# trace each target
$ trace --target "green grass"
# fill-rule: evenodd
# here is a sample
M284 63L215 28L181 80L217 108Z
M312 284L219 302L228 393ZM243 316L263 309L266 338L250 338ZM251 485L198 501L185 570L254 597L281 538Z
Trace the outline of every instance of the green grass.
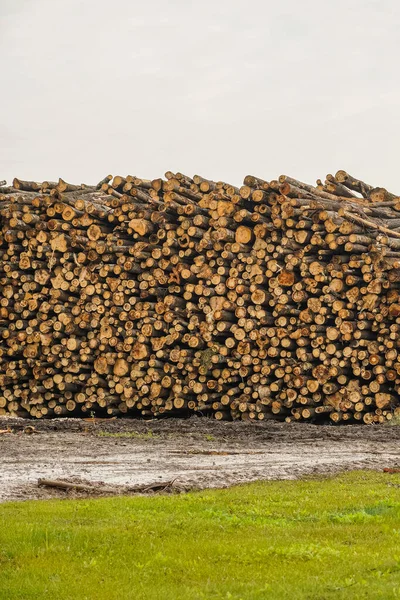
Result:
M270 599L275 600L384 599L400 598L400 476L380 473L357 472L330 479L260 483L223 490L200 492L177 496L24 502L0 505L0 600L26 600L41 599L62 600L119 600Z

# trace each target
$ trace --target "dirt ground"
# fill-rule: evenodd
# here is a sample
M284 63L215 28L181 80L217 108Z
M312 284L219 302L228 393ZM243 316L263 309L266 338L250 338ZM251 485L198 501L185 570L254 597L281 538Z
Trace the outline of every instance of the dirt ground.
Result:
M400 467L400 426L341 426L275 423L223 422L195 417L187 420L169 419L154 421L127 420L89 421L74 419L60 419L44 421L0 418L0 501L79 496L78 492L67 492L38 486L38 478L45 478L87 482L96 486L101 494L101 481L109 487L114 485L116 493L129 493L130 486L173 480L173 491L227 486L257 480L292 479L307 475L330 474L340 471L363 468L378 469Z

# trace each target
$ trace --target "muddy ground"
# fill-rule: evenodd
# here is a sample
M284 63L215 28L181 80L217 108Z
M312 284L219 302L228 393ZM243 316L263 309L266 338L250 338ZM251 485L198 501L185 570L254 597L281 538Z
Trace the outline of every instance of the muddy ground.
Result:
M58 497L67 497L78 493L38 487L38 478L60 479L93 483L101 494L100 482L115 487L116 493L129 492L129 486L174 480L173 489L177 491L213 487L220 487L257 480L288 479L317 474L332 474L339 471L364 468L377 469L400 467L400 426L339 426L277 423L220 422L195 417L187 420L173 419L154 421L125 420L89 421L74 419L60 419L44 421L0 418L0 501Z

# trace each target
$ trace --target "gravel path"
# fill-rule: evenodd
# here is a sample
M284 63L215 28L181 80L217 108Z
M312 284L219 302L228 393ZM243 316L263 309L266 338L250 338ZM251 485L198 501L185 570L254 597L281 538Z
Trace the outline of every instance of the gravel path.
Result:
M221 422L198 418L154 421L120 420L101 422L67 419L40 421L0 418L0 430L11 429L10 433L0 433L0 501L36 498L64 497L67 493L38 487L37 482L41 477L100 482L117 486L121 492L128 486L176 479L175 486L182 489L220 487L257 480L280 479L291 479L313 474L331 474L339 471L363 468L376 469L400 466L400 426L316 426L308 424Z

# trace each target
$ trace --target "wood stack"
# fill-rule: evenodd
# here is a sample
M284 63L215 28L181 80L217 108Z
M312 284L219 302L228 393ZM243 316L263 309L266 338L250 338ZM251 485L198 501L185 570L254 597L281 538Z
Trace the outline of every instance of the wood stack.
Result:
M247 175L242 187L167 171L165 179L145 180L134 177L108 176L96 186L72 185L64 181L35 183L15 179L11 187L0 186L0 413L40 417L105 415L184 416L194 413L225 419L331 420L335 422L382 422L399 414L400 364L398 334L400 327L400 199L382 188L375 188L341 171L312 186L283 175L273 182Z

